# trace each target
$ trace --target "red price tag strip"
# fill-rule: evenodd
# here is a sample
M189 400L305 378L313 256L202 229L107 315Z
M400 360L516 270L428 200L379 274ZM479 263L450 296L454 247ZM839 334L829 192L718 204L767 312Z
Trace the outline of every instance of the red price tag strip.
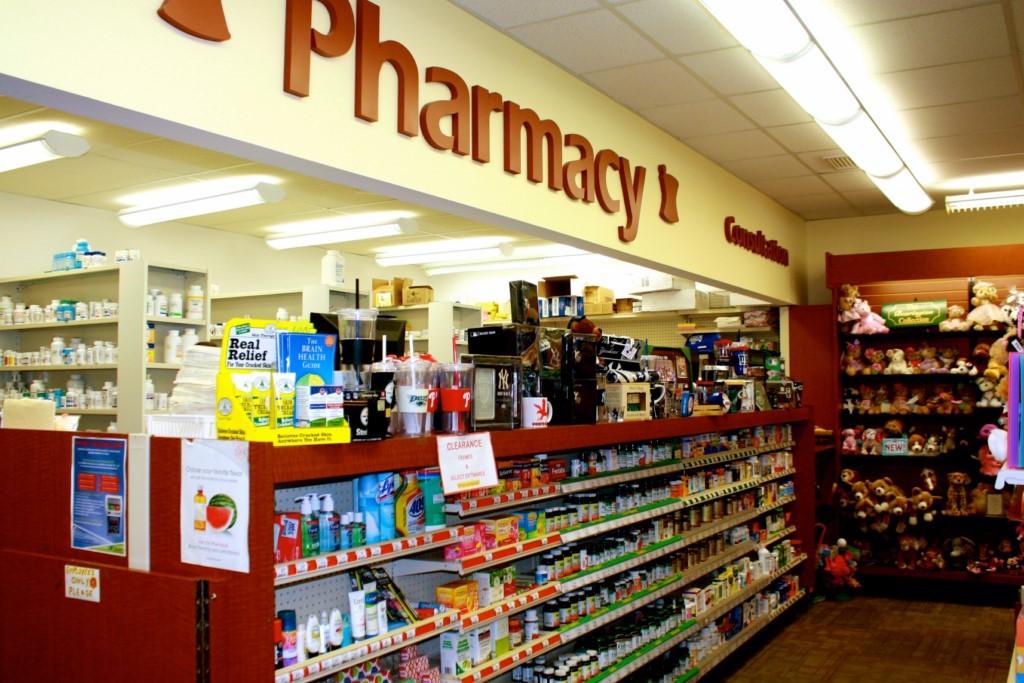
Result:
M527 555L538 552L550 545L557 545L561 543L561 537L559 533L553 533L540 538L530 540L514 545L500 547L496 549L462 558L460 574L464 574L487 565L512 559L522 555Z
M495 495L476 498L461 501L459 513L464 514L476 511L482 511L543 497L553 497L561 494L560 487L556 484L519 490Z
M560 646L562 642L559 634L553 634L539 640L535 640L509 653L498 659L478 667L459 679L460 683L478 683L505 673L516 666L542 653Z
M501 602L475 611L462 617L461 622L461 629L465 631L481 624L485 624L498 618L524 609L531 605L537 604L558 596L560 592L560 588L558 582L553 582L524 594L508 598Z

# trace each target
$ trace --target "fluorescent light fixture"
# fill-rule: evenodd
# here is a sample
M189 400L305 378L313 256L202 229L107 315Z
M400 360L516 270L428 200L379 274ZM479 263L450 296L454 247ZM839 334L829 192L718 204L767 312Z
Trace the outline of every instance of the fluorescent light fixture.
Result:
M971 192L965 195L959 195L947 196L945 201L947 213L953 213L1012 207L1017 206L1024 206L1024 189L978 193Z
M859 110L855 117L842 125L834 125L818 122L822 128L848 155L858 167L870 175L878 177L887 177L899 171L903 164L896 152L863 110Z
M285 197L284 189L276 185L261 182L250 187L158 205L139 206L120 211L117 216L121 222L130 227L137 227L189 217L203 215L266 203L277 203Z
M706 9L755 56L770 74L868 176L897 208L911 214L927 211L934 203L863 107L859 99L807 29L802 19L786 0L699 0ZM820 16L810 23L821 25Z
M0 172L7 171L62 158L79 157L86 153L90 148L89 142L78 136L54 130L50 130L38 138L0 148Z
M389 223L347 228L302 234L272 236L265 238L266 245L275 249L286 249L382 238L394 236L415 234L418 230L418 223L412 219L403 218Z
M525 269L564 264L583 265L605 258L597 254L584 253L579 255L568 255L506 260L476 263L466 263L446 265L426 265L422 268L428 276L442 275L469 272L512 270Z
M879 177L868 175L868 177L898 209L905 213L913 215L923 213L931 208L935 202L927 194L906 167L902 167L898 172L888 177Z

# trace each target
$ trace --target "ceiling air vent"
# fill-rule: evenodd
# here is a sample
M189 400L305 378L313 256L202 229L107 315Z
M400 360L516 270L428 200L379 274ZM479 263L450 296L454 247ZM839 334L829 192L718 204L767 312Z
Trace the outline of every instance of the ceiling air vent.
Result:
M822 157L823 160L835 171L855 170L859 167L847 156L841 155L834 156Z

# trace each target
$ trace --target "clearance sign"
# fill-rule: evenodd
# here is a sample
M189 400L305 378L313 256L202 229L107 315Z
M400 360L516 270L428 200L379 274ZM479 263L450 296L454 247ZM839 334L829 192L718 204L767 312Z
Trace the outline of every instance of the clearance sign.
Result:
M368 122L378 122L380 77L385 64L392 68L398 80L397 133L411 138L421 136L430 147L484 164L491 163L491 134L500 134L503 140L503 168L510 175L525 174L528 181L564 194L570 201L596 202L606 214L624 214L618 229L619 241L630 242L637 237L649 171L609 148L599 149L581 133L564 132L558 124L480 84L469 85L458 73L439 65L421 68L412 52L399 41L380 37L380 7L369 0L356 0L354 9L348 0L286 0L283 90L299 98L309 97L312 88L310 68L314 56L336 60L354 51L355 83L354 116ZM232 37L220 0L164 0L157 14L170 25L194 37L221 42ZM669 225L679 222L677 203L678 181L663 164L658 165L659 217ZM424 84L441 84L448 90L448 98L424 103L420 101L421 78ZM313 1L319 2L330 14L330 29L325 33L313 28ZM525 136L525 168L523 157Z

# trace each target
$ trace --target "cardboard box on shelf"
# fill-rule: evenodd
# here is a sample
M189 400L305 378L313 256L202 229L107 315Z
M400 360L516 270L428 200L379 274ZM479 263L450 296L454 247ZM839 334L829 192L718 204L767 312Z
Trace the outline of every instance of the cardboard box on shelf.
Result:
M617 298L614 303L615 313L621 314L624 313L630 313L634 312L634 308L640 301L639 299L632 297L626 297L622 298Z
M731 293L727 291L713 291L709 293L709 308L726 308L731 306Z
M632 280L630 293L635 294L644 294L650 292L659 292L671 290L690 290L694 289L695 285L694 281L675 277L666 274L658 273L652 273L638 276Z
M585 303L597 304L610 303L614 303L614 292L610 289L599 286L586 286L584 289L584 299Z
M584 313L589 316L596 315L607 315L614 312L614 304L610 302L595 303L585 302L584 305Z
M543 297L556 297L578 295L582 295L580 283L574 281L579 279L574 275L565 275L543 278L538 284L538 296Z
M402 293L402 305L406 306L426 304L434 301L434 292L431 286L408 286L403 288Z
M387 307L403 305L403 291L412 286L412 278L405 278L397 277L390 280L373 278L372 281L372 303L374 307Z
M644 311L700 310L708 308L708 293L693 289L685 290L657 291L643 294L642 305Z

